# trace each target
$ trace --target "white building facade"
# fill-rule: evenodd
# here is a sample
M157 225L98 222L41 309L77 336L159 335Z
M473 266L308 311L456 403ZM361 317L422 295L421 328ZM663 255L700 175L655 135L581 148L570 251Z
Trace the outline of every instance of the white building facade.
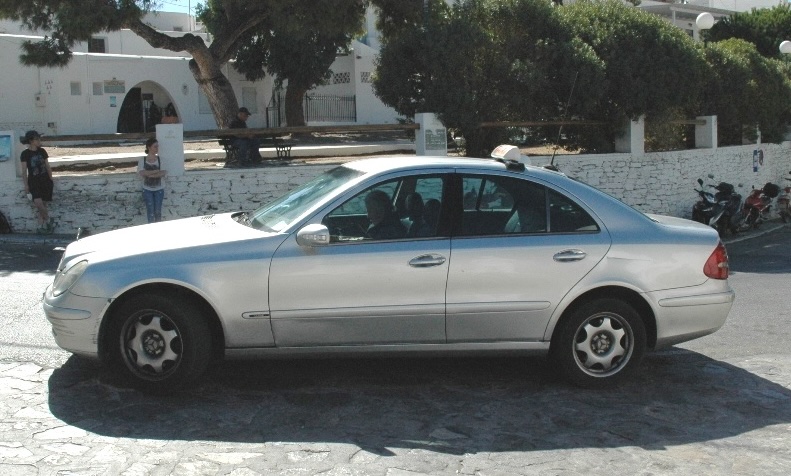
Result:
M71 63L63 68L26 67L19 63L20 47L24 40L40 40L44 35L32 34L14 22L0 21L0 81L0 130L23 132L33 128L46 135L78 135L152 131L155 124L160 121L168 105L172 105L185 131L215 129L216 123L205 96L201 92L188 67L189 56L183 53L154 48L129 30L96 34L90 42L76 45ZM324 96L352 98L353 112L340 118L325 115L308 119L310 125L330 124L381 124L396 123L398 116L392 109L383 105L373 93L371 81L377 50L355 40L351 54L339 57L331 67L333 74L330 84L317 88L309 93ZM253 113L248 122L249 127L274 127L287 125L283 123L273 123L278 116L266 110L273 105L273 79L269 77L255 82L248 81L227 63L223 71L232 84L240 106L246 107ZM188 33L200 36L208 43L212 38L187 14L158 12L147 15L146 22L158 30L172 36L179 36Z

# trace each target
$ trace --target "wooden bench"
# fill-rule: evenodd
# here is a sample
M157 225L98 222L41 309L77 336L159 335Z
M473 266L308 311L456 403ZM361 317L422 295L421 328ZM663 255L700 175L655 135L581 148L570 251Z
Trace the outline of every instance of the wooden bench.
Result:
M294 144L284 141L278 137L270 136L255 136L259 142L259 146L273 146L276 150L276 157L286 159L291 157L291 150ZM233 162L239 160L236 156L238 150L234 144L235 138L233 137L218 137L218 142L224 149L226 153L226 162Z

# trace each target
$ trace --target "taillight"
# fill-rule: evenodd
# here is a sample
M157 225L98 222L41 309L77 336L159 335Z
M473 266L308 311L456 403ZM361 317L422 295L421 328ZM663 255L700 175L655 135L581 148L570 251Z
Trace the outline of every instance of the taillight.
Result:
M728 279L729 271L728 257L726 249L722 242L719 242L717 246L705 263L703 271L706 276L712 279Z

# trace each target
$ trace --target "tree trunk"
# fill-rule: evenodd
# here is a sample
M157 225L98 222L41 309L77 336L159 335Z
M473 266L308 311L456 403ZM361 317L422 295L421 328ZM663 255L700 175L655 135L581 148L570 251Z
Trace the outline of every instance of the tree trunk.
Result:
M238 108L238 102L231 84L214 61L201 66L201 62L194 59L189 62L190 69L196 81L206 97L216 121L218 128L223 129L228 128L232 120L237 116Z
M304 126L306 125L302 104L303 99L308 89L308 88L293 83L289 83L286 88L285 108L286 120L287 126L291 127Z
M228 128L232 120L236 117L238 110L238 102L231 84L223 73L222 68L235 50L234 42L238 37L238 31L231 35L218 35L209 48L202 39L192 34L188 34L181 37L170 37L139 21L132 21L127 26L140 37L156 48L162 48L174 51L186 51L194 57L189 63L189 67L198 85L207 98L218 127L223 128ZM251 17L242 30L246 31L255 26L256 17Z

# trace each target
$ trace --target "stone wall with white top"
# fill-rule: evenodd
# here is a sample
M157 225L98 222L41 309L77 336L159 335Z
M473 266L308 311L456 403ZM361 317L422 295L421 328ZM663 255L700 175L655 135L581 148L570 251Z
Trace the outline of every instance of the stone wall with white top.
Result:
M555 157L555 163L565 173L597 187L642 211L684 217L689 217L697 196L694 190L697 178L703 178L706 183L724 181L745 185L739 191L745 197L752 186L761 187L767 180L786 186L782 179L791 169L790 143L708 149L699 149L647 154L563 155ZM253 209L334 166L325 165L291 165L250 169L225 169L213 171L186 171L184 175L165 178L166 192L162 216L167 220L204 214ZM97 232L146 223L145 210L140 191L140 180L136 174L81 175L55 174L54 200L50 205L50 212L57 222L56 233L73 234L79 226ZM25 196L21 180L12 173L0 174L0 209L11 222L16 233L32 233L36 228L35 209ZM753 150L759 147L764 151L764 163L753 170ZM548 163L550 157L531 157L533 165ZM714 179L707 179L708 174L714 175Z

